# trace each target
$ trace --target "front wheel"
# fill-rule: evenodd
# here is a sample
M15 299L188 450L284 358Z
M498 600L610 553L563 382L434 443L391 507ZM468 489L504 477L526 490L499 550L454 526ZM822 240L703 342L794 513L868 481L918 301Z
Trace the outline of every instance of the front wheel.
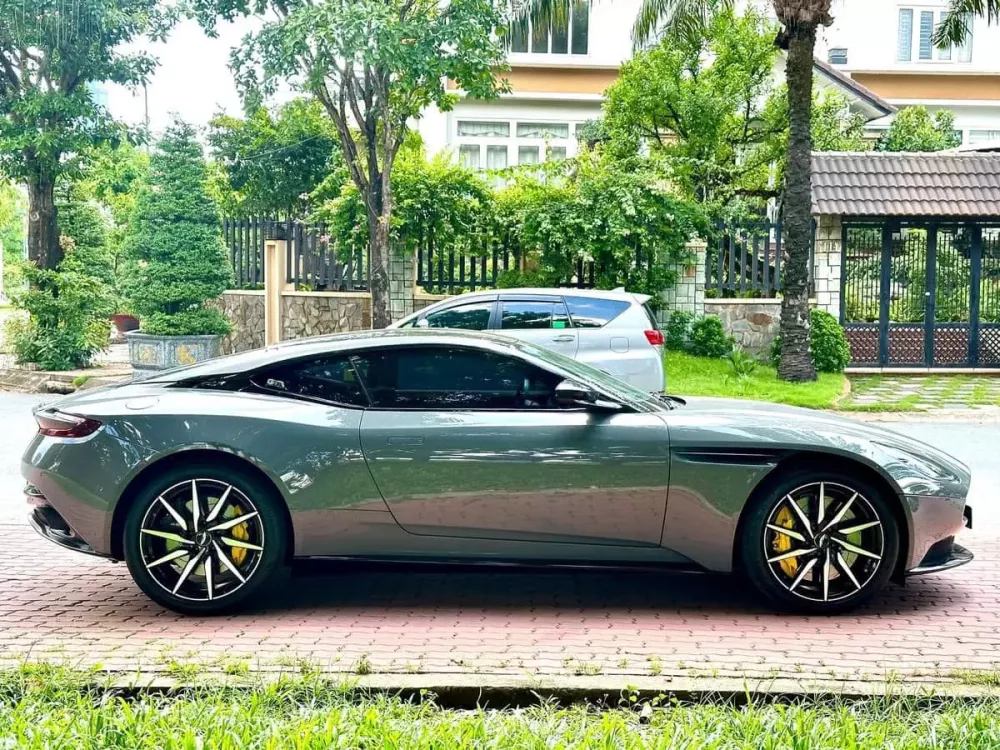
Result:
M145 594L163 606L185 614L212 614L230 610L258 595L284 562L287 547L284 516L280 511L274 491L255 478L229 468L198 465L170 469L145 486L127 512L124 534L125 559L132 577Z
M900 547L898 525L887 500L869 483L839 472L797 471L782 478L756 499L749 511L740 541L743 569L759 591L782 608L807 613L829 614L846 611L867 602L886 585L895 567Z

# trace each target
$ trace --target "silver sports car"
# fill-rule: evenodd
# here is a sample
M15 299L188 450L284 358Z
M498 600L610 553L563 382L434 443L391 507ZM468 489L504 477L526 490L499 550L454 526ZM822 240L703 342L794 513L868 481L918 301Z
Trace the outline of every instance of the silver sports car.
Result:
M153 600L184 613L211 613L257 600L282 566L309 557L585 565L675 566L741 574L778 607L824 613L844 611L873 597L889 580L951 568L973 559L953 538L972 518L966 500L971 474L959 461L903 435L822 413L743 401L650 396L594 368L531 344L489 335L448 331L404 330L307 339L172 371L142 381L81 393L37 410L39 430L22 457L32 524L41 535L64 547L125 562L139 587Z

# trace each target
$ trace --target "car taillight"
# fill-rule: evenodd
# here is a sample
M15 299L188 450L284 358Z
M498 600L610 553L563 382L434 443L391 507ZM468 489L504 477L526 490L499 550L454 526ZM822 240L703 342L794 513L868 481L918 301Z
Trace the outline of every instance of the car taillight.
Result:
M657 330L645 330L644 334L650 344L654 346L662 346L664 343L664 337L661 331Z
M55 411L36 412L35 417L39 427L39 433L46 436L60 438L76 438L85 437L92 434L101 427L101 421Z

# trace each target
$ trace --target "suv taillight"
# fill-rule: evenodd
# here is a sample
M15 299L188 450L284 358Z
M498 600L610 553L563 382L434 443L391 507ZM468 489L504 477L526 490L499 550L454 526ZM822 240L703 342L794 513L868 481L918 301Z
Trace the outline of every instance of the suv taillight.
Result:
M664 343L664 337L661 331L657 330L645 330L644 334L650 344L654 346L662 346Z
M39 427L39 433L48 437L65 438L79 438L89 436L102 426L100 421L57 411L45 411L34 414Z

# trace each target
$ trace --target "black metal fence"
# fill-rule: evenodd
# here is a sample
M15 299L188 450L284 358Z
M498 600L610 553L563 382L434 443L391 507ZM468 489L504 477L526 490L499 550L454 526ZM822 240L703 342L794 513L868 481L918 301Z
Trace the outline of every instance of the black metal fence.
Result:
M494 247L485 254L469 254L451 249L417 247L418 276L417 284L427 290L439 293L455 293L461 291L496 288L506 272L531 273L530 264L524 253L504 246ZM572 273L551 285L563 287L593 288L595 283L596 263L579 259Z
M367 291L370 261L368 252L360 246L336 249L324 224L307 224L299 221L262 218L224 219L223 234L229 253L237 288L244 289L264 288L264 248L268 238L286 240L286 282L305 289L323 291Z
M707 249L705 274L706 296L722 298L753 297L775 297L781 291L783 252L782 221L773 222L727 223L718 225L716 236ZM810 245L809 268L810 285L813 276L815 223L813 229L813 241Z

